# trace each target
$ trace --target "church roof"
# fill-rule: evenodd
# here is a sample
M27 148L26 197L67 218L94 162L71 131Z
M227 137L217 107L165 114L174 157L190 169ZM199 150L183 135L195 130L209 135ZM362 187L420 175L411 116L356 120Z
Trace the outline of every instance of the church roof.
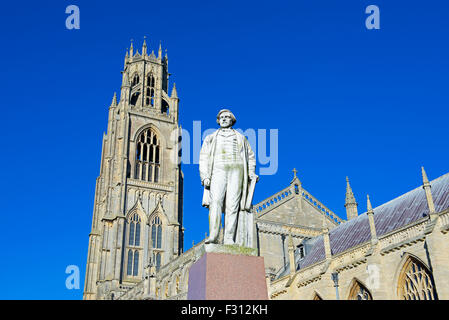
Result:
M425 195L425 191L420 186L380 206L374 208L374 219L377 236L380 237L401 228L413 223L428 216L429 212ZM358 216L358 217L341 224L329 231L331 251L332 255L335 255L369 241L371 236L367 213L366 212ZM431 182L431 190L436 212L441 212L449 207L449 172ZM308 250L304 258L297 263L301 269L324 260L325 256L323 236L321 235L309 240L307 244ZM285 268L279 276L285 275L289 268Z

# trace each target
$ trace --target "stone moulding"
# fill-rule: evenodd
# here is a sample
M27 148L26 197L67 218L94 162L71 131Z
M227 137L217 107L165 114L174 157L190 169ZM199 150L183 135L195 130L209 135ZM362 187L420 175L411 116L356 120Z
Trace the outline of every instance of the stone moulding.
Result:
M150 112L153 110L149 110L141 111L140 110L136 108L132 108L134 109L128 111L130 115L132 115L149 118L152 119L156 118L157 120L165 122L172 124L175 122L173 117L169 116L164 116L154 112Z
M257 227L260 232L271 234L280 235L286 235L291 234L291 236L296 237L302 238L306 237L315 236L321 234L321 229L304 227L296 225L284 225L273 222L267 221L263 221L257 220Z
M129 178L127 180L127 185L129 186L140 187L151 188L156 189L162 191L166 191L170 192L173 191L173 187L171 186L158 183L149 182L145 181L137 180Z

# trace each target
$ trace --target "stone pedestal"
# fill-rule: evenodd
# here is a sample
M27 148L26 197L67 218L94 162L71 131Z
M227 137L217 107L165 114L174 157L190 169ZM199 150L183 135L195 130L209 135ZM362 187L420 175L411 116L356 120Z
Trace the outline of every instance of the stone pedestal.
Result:
M263 257L256 256L256 249L244 248L234 246L212 245L205 245L205 252L201 258L192 265L189 272L188 290L187 299L190 300L268 300L268 296L265 275L265 271Z

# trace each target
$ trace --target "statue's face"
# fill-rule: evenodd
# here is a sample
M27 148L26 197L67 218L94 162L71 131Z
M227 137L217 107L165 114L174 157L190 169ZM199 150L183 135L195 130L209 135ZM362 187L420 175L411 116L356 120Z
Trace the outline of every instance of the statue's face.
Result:
M231 114L228 112L222 112L219 117L219 121L220 127L224 128L228 128L232 126L232 122L233 122Z

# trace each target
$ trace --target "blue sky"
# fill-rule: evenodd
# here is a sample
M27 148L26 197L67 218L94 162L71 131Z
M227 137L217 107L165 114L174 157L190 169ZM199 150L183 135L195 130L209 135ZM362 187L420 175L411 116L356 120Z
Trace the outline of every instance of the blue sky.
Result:
M420 166L424 165L431 180L449 171L448 106L448 79L449 63L447 1L363 1L292 1L132 1L42 1L4 2L0 15L2 76L0 80L2 113L0 170L2 205L2 263L0 267L0 299L81 299L94 196L95 180L99 173L102 135L107 126L107 110L115 90L119 92L125 51L132 38L139 51L144 35L151 50L157 50L160 40L168 52L171 81L176 81L180 103L180 123L191 132L193 121L202 121L202 128L214 128L216 112L223 107L230 107L238 118L238 128L279 129L279 167L275 175L261 177L256 189L255 203L288 186L295 166L304 188L344 219L345 177L349 176L361 213L366 210L365 198L368 192L375 207L421 184ZM201 207L201 187L196 164L183 165L185 178L184 201L185 250L203 239L207 230L207 210ZM71 4L79 5L81 15L80 30L65 29L65 7ZM67 265L78 265L81 273L81 289L68 291L65 286ZM365 9L370 3L380 7L380 30L367 30Z

